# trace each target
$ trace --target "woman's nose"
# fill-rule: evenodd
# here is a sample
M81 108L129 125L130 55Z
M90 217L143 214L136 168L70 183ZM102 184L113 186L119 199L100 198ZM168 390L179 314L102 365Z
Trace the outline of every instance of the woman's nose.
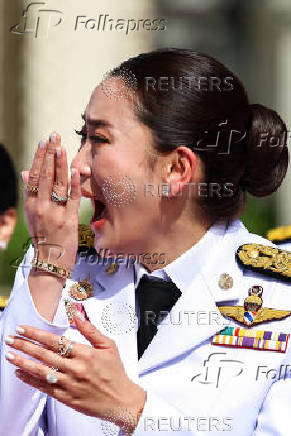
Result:
M90 177L91 175L91 168L87 161L85 159L85 154L84 152L83 156L81 152L79 152L72 161L71 166L71 168L75 168L79 171L81 176Z

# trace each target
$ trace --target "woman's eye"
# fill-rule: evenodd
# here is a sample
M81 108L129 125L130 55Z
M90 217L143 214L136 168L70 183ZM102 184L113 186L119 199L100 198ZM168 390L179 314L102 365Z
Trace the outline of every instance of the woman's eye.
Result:
M107 138L100 135L92 135L88 137L90 140L96 143L109 143L109 141ZM76 134L81 136L81 142L85 141L87 137L87 131L83 128L80 130L75 130ZM82 146L81 146L78 151L78 152L81 150Z
M102 136L98 135L91 135L93 136L89 136L89 139L97 143L109 143L109 140L106 138Z

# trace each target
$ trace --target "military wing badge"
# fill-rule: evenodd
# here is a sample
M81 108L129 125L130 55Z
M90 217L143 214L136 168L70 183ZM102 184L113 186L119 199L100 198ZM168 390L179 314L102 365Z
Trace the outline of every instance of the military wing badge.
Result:
M233 319L239 323L243 325L250 326L277 319L282 319L287 317L291 315L291 311L279 310L271 308L263 308L262 306L263 302L262 298L263 288L260 286L253 286L249 289L248 296L244 301L244 306L220 306L219 309L222 315Z

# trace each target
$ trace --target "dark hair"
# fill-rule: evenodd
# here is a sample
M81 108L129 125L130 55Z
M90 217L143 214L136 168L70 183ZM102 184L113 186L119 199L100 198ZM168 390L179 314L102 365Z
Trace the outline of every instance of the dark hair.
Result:
M11 207L16 207L18 199L18 194L17 196L18 188L17 179L15 169L11 158L10 157L8 152L2 144L0 144L0 184L1 188L0 193L0 215L2 214Z
M205 54L186 49L168 48L141 54L126 61L110 72L110 76L123 78L134 99L138 101L139 107L135 106L138 119L152 130L154 141L153 147L159 153L167 153L181 145L186 145L199 155L205 167L205 183L222 185L226 183L232 184L231 195L222 197L216 196L208 196L200 201L211 221L222 219L233 219L242 213L245 203L246 191L255 196L267 196L278 189L286 173L288 165L287 127L276 112L260 104L249 104L247 94L240 80L220 62ZM280 144L273 144L274 137L280 140ZM198 86L193 86L193 79L198 81ZM219 141L216 145L219 130ZM189 87L189 77L192 83ZM160 87L163 78L165 82Z

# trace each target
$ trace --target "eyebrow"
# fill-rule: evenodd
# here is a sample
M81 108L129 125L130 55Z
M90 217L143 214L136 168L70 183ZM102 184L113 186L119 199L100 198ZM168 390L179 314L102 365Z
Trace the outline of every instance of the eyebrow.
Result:
M98 127L105 127L112 128L113 126L108 121L100 119L94 119L86 118L85 114L83 113L82 112L81 117L82 119L91 126Z

